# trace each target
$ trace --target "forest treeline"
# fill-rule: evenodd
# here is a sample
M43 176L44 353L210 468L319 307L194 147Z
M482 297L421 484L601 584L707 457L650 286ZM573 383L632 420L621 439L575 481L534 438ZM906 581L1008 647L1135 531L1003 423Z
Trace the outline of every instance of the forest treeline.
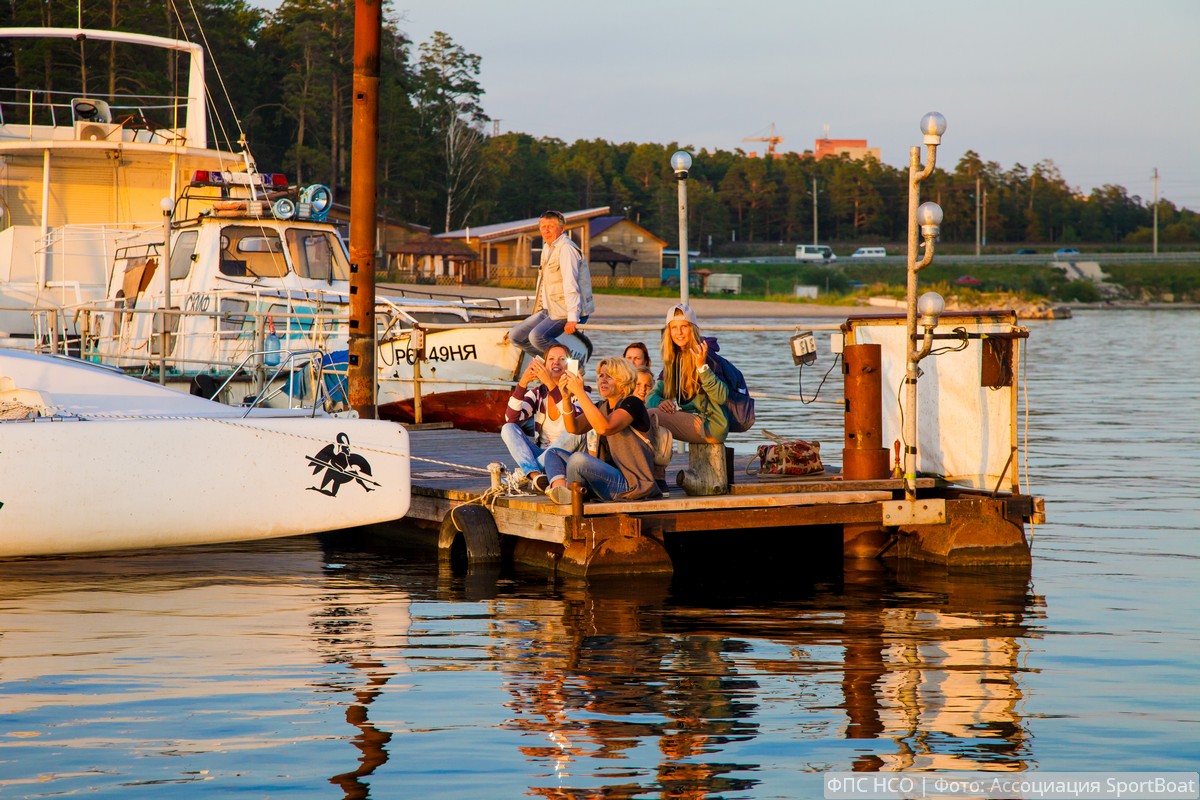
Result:
M676 229L676 184L668 158L685 143L612 143L599 139L568 142L526 133L493 133L479 80L481 61L440 31L424 42L411 42L394 19L384 24L380 70L379 196L381 213L439 231L537 215L547 208L573 209L609 206L669 240ZM341 202L349 196L354 16L353 0L285 0L271 13L237 0L5 0L11 25L108 28L196 41L206 47L213 142L236 149L242 135L261 170L286 172L294 182L328 184ZM753 158L740 150L696 150L689 182L689 232L692 248L727 242L811 241L815 202L821 242L897 242L906 237L907 170L875 161L783 155L775 159ZM1112 183L1079 195L1050 160L1007 168L970 150L955 164L941 166L923 186L923 197L938 201L944 209L943 242L975 241L977 177L985 199L987 243L1149 243L1154 205ZM169 52L98 43L28 40L0 42L0 86L86 92L93 95L180 95L187 68ZM1162 199L1157 206L1160 243L1200 243L1200 216Z

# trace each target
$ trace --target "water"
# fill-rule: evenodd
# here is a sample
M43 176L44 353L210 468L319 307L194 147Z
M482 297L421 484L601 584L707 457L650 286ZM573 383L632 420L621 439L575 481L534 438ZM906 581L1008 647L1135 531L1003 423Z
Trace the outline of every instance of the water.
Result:
M763 577L743 574L716 580L645 580L585 585L526 572L456 574L424 547L337 536L109 556L0 563L0 797L138 797L571 798L785 798L821 796L820 771L862 769L1195 770L1200 756L1197 597L1200 423L1199 312L1083 312L1073 321L1034 324L1029 346L1030 466L1034 490L1047 497L1048 524L1035 530L1033 578L989 573L950 577L936 570ZM754 386L794 392L785 335L726 334L720 337ZM815 404L791 411L762 409L767 426L840 445L840 410ZM825 355L804 377L806 396L830 362Z

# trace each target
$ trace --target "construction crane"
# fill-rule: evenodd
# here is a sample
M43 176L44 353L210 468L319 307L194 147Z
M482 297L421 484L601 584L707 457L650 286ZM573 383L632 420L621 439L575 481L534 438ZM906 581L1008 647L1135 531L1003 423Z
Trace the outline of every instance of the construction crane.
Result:
M769 136L747 137L742 140L744 142L767 142L766 158L774 158L776 154L776 146L783 142L783 137L776 134L775 122L772 122L769 127Z

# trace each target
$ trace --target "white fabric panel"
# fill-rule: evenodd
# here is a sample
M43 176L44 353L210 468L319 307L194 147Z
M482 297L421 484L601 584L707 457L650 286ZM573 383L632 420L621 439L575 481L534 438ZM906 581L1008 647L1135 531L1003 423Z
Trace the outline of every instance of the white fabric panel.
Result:
M1006 468L1012 445L1015 421L1012 417L1015 387L990 388L981 386L982 341L973 338L964 351L928 356L918 364L922 372L917 385L918 472L941 475L949 481L972 488L1011 491L1011 470ZM903 441L903 405L906 362L904 320L888 320L877 323L854 320L853 343L882 345L883 441L889 445L897 439ZM1005 322L981 321L973 324L957 318L951 325L938 326L937 333L949 333L952 327L965 325L970 333L1008 333L1013 327ZM956 346L951 340L935 340L933 349Z

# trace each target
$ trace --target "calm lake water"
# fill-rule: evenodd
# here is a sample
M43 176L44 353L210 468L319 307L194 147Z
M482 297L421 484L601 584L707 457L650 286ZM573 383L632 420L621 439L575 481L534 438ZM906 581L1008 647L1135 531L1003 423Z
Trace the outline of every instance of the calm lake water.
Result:
M109 556L0 563L0 797L501 798L788 798L821 796L820 772L832 770L1195 770L1200 762L1200 603L1195 585L1200 563L1200 311L1083 312L1070 321L1032 323L1027 364L1031 487L1047 499L1048 523L1033 531L1033 576L929 571L814 574L798 566L774 578L743 574L715 578L572 583L529 572L456 574L425 547L342 535ZM723 334L721 340L757 390L797 392L785 334ZM761 405L760 425L782 433L821 438L840 461L839 406ZM809 397L832 362L820 334L821 361L804 371L803 392ZM841 384L836 370L822 395L836 398Z

